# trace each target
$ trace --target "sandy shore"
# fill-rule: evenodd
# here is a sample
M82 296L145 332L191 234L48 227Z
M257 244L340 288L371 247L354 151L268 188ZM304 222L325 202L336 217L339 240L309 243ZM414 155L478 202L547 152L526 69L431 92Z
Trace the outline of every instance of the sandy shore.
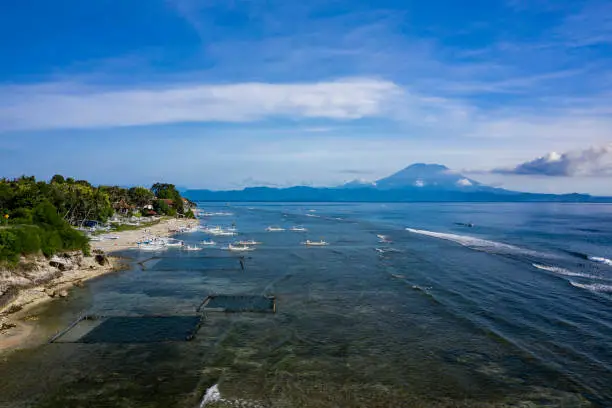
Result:
M49 266L49 261L43 258L38 262L41 266L37 273L43 276L52 275L51 279L41 279L45 283L28 285L21 289L14 299L0 308L0 352L11 350L27 346L29 337L34 330L37 320L28 312L34 307L51 300L68 296L68 290L74 286L80 286L85 281L106 274L124 269L128 266L128 262L115 257L105 255L113 252L137 247L137 242L144 236L156 235L162 237L170 236L176 233L179 228L198 225L198 220L188 220L168 219L161 221L157 224L140 229L111 233L119 239L91 242L92 251L99 250L105 252L104 261L95 257L80 257L72 261L76 264L67 270L62 270ZM23 280L21 276L13 277L9 275L4 279ZM3 278L0 274L0 285Z
M91 243L92 249L99 249L107 253L137 247L137 242L141 240L144 236L151 235L162 237L172 236L179 228L195 226L199 224L198 220L188 219L169 219L161 221L157 224L137 230L125 231L117 233L111 233L111 235L115 235L119 237L118 239L93 242Z

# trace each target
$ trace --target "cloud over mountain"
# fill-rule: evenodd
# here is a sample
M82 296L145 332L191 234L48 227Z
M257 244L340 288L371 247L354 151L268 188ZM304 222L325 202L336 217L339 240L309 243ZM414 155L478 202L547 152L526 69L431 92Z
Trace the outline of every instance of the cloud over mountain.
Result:
M520 164L512 168L498 168L493 170L492 173L503 174L552 176L569 177L577 176L590 177L607 176L612 175L612 144L602 146L589 148L584 150L572 151L564 153L551 152L544 156Z

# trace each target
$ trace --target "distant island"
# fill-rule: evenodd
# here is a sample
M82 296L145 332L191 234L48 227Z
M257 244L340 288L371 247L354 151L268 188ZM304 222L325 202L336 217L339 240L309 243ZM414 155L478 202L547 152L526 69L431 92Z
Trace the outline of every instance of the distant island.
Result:
M239 190L220 191L202 190L186 190L183 195L194 201L229 202L399 202L583 202L587 203L612 202L612 197L597 197L586 194L543 194L519 192L488 186L453 171L444 165L415 163L392 175L373 182L367 182L356 180L337 187L323 188L300 186L286 188L252 187Z

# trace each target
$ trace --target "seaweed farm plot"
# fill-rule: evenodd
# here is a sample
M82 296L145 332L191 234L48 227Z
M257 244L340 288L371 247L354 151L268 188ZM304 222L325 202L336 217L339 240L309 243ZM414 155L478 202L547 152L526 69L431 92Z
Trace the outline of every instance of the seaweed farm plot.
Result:
M248 258L243 257L225 256L199 256L197 257L189 257L181 258L181 269L191 271L227 270L241 271L246 269ZM174 258L164 258L152 268L159 271L172 271L176 270L176 262Z
M204 299L204 300L197 310L203 312L230 312L234 313L241 312L274 313L276 312L276 300L274 296L231 295L211 295Z
M189 341L196 335L201 323L201 315L181 316L108 316L86 315L79 318L64 330L51 339L49 343L149 343L173 341Z

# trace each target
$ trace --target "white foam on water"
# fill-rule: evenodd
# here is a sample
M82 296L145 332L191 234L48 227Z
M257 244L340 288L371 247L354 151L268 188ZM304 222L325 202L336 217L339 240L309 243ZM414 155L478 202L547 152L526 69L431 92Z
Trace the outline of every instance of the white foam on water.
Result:
M612 260L608 259L608 258L592 256L588 256L587 259L593 261L593 262L602 263L607 265L612 266Z
M548 266L534 263L532 264L535 268L548 271L557 274L566 276L579 277L588 278L593 279L608 280L608 279L595 275L571 271L564 268L553 266Z
M539 257L545 257L549 258L553 255L539 252L518 247L508 244L473 237L469 236L437 232L425 230L421 230L410 228L406 228L407 231L417 234L433 237L454 242L472 249L496 253L509 253L529 255Z
M572 286L594 292L601 293L612 293L612 285L598 284L599 283L593 284L583 284L576 282L573 281L569 281Z
M218 384L216 384L209 388L208 388L201 402L200 407L201 408L203 408L210 404L214 403L215 402L221 401L221 396L220 392L218 388Z
M399 253L400 251L394 248L375 248L376 251L382 254L387 253Z
M227 405L234 407L241 408L264 408L264 406L259 403L255 401L246 400L242 399L235 399L231 400L222 398L221 394L218 387L218 384L216 384L209 388L208 388L200 404L199 408L203 408L211 404L218 402L222 402Z

